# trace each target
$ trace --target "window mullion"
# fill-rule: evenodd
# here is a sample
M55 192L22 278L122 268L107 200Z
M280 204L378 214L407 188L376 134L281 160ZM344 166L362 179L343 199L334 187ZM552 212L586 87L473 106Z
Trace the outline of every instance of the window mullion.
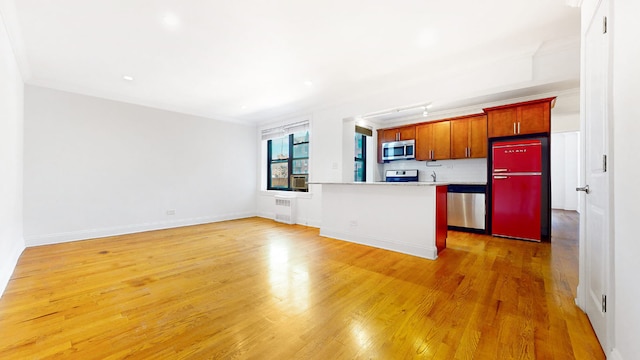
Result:
M293 172L293 158L294 154L293 149L294 135L290 133L289 138L289 147L288 168L288 190L291 190L291 176Z

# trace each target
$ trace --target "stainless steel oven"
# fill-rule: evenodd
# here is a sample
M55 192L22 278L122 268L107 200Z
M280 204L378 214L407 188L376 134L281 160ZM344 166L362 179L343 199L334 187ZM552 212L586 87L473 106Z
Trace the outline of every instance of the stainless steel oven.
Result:
M387 170L385 173L385 182L415 182L419 181L419 174L418 170L413 169L411 170Z

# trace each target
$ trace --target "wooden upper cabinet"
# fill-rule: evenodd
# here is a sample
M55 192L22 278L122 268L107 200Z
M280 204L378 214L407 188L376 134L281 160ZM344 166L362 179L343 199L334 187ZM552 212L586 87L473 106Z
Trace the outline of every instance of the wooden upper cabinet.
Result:
M422 124L416 126L416 160L431 160L431 156L433 137L433 128L432 124Z
M451 120L451 158L454 159L466 158L468 153L469 137L470 128L469 123L466 119L461 119L457 120Z
M397 128L388 129L384 129L383 132L382 142L389 142L405 140L410 140L415 139L416 133L416 129L415 125L408 125L410 126L405 126Z
M408 125L401 127L388 129L384 129L378 130L378 163L383 163L382 156L382 143L389 142L405 140L409 140L416 139L416 125Z
M415 125L411 125L409 126L405 126L399 129L400 136L400 140L408 140L415 139L416 133L416 127Z
M451 159L472 158L487 158L487 115L478 115L460 118L451 121Z
M499 109L491 111L487 111L488 121L488 137L500 137L517 135L517 108L508 108L506 109Z
M555 101L555 97L548 98L484 109L488 117L488 138L529 134L550 133L550 113Z
M450 150L450 121L441 121L433 124L433 160L450 159L451 155Z
M486 158L488 153L487 119L486 114L481 116L474 117L469 121L470 125L469 158Z
M451 125L450 121L441 121L439 122L420 124L416 126L416 160L435 160L450 159L451 155Z
M397 129L387 129L379 131L382 135L380 138L381 143L396 141L398 140L398 133Z
M540 103L520 106L519 109L519 134L546 133L550 133L550 118L551 102L546 102L544 103Z

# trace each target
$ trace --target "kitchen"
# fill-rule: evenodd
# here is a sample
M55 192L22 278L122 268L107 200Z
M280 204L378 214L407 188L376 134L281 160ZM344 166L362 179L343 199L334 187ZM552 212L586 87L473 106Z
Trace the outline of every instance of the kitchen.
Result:
M548 97L484 108L482 113L410 124L377 130L378 170L385 174L360 186L350 182L339 183L323 182L323 205L321 234L333 237L434 259L446 246L447 217L449 229L486 233L516 239L534 241L549 240L551 211L549 134L551 127L551 109L555 106L556 97ZM445 172L445 178L438 178L436 170L444 166L449 169L457 168L458 172ZM364 218L368 220L364 230L359 224ZM394 202L398 211L390 208ZM424 245L422 249L409 248ZM487 185L487 173L491 180ZM425 193L425 187L433 189Z

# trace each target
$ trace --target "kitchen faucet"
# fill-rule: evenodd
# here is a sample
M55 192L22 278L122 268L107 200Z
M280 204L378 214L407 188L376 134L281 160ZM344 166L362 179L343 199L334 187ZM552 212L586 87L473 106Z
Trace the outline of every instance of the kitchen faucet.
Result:
M433 178L433 182L436 182L436 173L434 170L430 176Z

